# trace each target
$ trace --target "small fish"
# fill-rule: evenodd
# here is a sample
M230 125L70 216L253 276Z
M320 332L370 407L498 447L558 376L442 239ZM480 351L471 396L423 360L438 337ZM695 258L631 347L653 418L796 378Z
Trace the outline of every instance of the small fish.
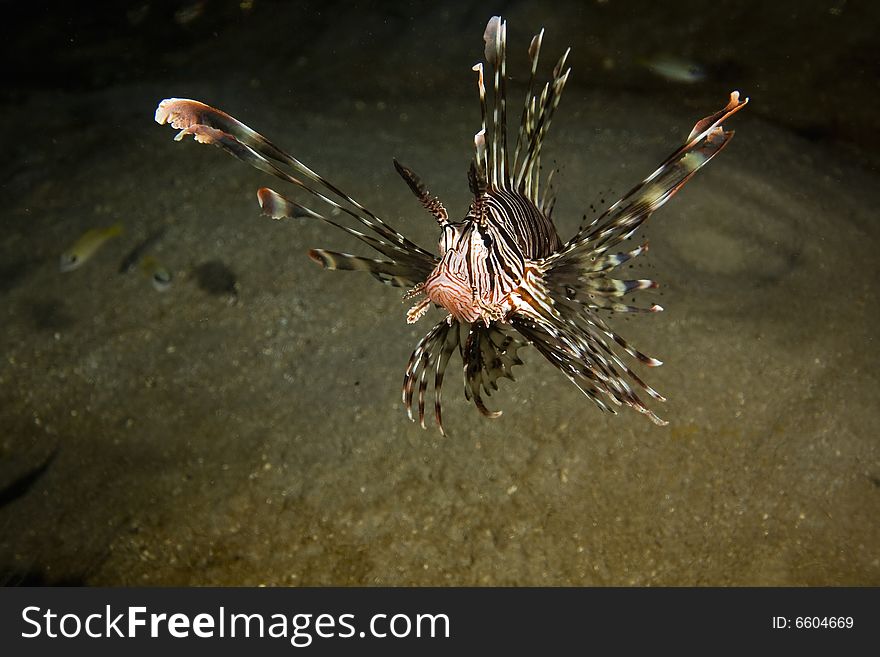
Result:
M146 256L140 262L140 267L142 272L149 277L153 286L156 290L161 292L167 290L172 283L173 277L170 271L166 268L153 256Z
M166 231L166 227L161 227L150 234L133 248L126 256L120 264L119 273L129 273L135 270L138 264L143 258L146 252L150 250L164 235Z
M658 76L672 82L691 84L704 80L706 76L706 70L700 64L672 55L663 54L644 59L640 63L648 70Z
M186 25L200 18L203 14L207 3L206 0L199 0L183 6L175 12L174 17L175 22L180 25Z
M60 256L60 272L68 272L78 268L84 264L105 242L114 237L121 235L123 231L123 224L120 222L108 227L91 229L87 231L66 251Z
M521 363L518 351L531 345L600 409L614 413L617 407L630 407L659 425L668 424L646 405L643 393L660 403L666 399L642 380L631 364L658 367L662 362L639 351L613 329L609 318L621 313L656 313L663 310L660 304L628 305L632 293L659 287L653 280L614 278L621 265L648 251L647 242L635 247L629 240L641 226L731 141L734 132L721 127L749 102L733 90L725 107L696 122L692 130L655 171L591 221L585 220L575 234L563 240L556 231L554 169L542 180L542 147L570 72L566 49L553 68L549 83L534 84L544 31L535 35L527 49L531 67L525 99L518 107L508 102L506 75L506 23L497 15L490 20L483 35L485 61L474 66L481 111L468 178L472 199L463 216L451 213L414 171L394 160L395 169L436 224L440 234L436 252L423 249L321 175L232 116L195 100L170 98L159 103L154 119L178 130L177 141L190 134L199 143L212 144L252 166L291 184L302 200L312 197L313 208L265 187L256 192L263 214L274 218L303 217L321 221L351 235L383 256L376 258L314 248L308 256L326 269L366 272L385 284L406 289L403 299L416 301L405 317L412 324L433 308L445 311L414 349L404 374L400 397L410 418L425 426L426 397L433 384L435 421L442 434L441 389L449 360L457 353L463 361L465 395L485 417L495 418L502 412L489 409L484 400ZM521 116L518 125L508 131L508 114Z

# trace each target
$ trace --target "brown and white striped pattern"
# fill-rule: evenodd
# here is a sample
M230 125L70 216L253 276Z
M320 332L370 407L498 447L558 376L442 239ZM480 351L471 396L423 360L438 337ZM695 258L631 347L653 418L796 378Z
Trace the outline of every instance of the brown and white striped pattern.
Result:
M630 406L659 424L666 424L641 400L640 393L662 402L664 398L644 382L625 359L653 368L662 362L637 350L613 330L604 318L611 313L660 312L660 305L636 306L622 302L625 294L658 287L654 280L613 278L613 270L646 252L648 244L614 251L728 143L733 134L720 125L747 103L734 91L726 108L697 122L685 142L646 179L563 244L551 219L555 198L551 171L542 187L540 173L542 147L569 75L566 50L554 67L549 83L534 89L544 31L535 36L529 45L530 75L512 156L508 148L506 81L507 28L500 16L491 18L484 33L485 63L475 65L482 123L474 138L475 155L468 176L474 198L463 220L451 221L446 208L413 171L394 160L396 170L440 227L439 257L421 248L320 175L232 117L201 102L181 99L162 100L156 112L156 122L169 124L202 143L214 144L245 162L295 186L355 225L346 224L265 187L257 192L263 213L274 218L318 219L348 233L381 254L381 260L321 249L310 249L309 256L326 269L366 271L385 284L409 288L403 299L420 299L407 313L407 322L417 322L433 304L447 313L416 346L405 372L401 395L408 414L424 427L427 390L433 383L435 420L442 433L441 391L447 367L455 351L462 357L466 396L487 418L500 416L483 401L520 362L517 351L530 343L601 409L614 412L617 406Z

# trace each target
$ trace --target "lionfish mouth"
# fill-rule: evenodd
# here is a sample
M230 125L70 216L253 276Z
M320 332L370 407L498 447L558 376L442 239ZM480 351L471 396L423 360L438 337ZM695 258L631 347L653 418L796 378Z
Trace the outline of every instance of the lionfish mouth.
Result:
M658 287L654 281L614 279L615 269L647 251L647 243L622 252L616 249L729 142L734 132L724 130L721 124L748 103L734 90L725 108L697 122L685 141L648 177L563 243L552 219L555 196L551 175L540 181L541 150L570 72L566 65L568 49L557 62L547 83L536 88L535 81L544 30L532 38L528 50L531 69L514 148L508 144L506 77L506 21L491 17L484 33L485 61L474 66L481 107L481 126L474 138L475 154L467 177L474 198L463 221L451 221L445 208L412 170L394 161L395 168L442 230L438 256L420 247L312 169L230 115L195 100L169 98L160 102L154 119L178 129L177 141L190 134L198 143L213 144L246 163L295 186L322 204L338 220L264 187L257 192L262 213L276 219L301 217L323 221L353 236L380 254L378 259L320 249L309 250L309 257L326 269L365 271L387 285L408 289L403 299L421 298L406 315L414 323L434 305L448 312L419 342L406 365L401 398L409 416L425 427L427 391L433 380L435 421L443 434L441 392L447 366L456 351L462 359L466 396L486 417L498 417L502 412L488 410L483 398L498 389L499 379L514 379L512 368L522 363L517 353L530 344L602 410L616 413L616 407L627 406L648 416L655 424L666 425L642 400L641 393L661 402L666 400L640 378L627 361L654 367L662 362L638 351L611 328L604 317L619 313L660 312L660 305L635 306L623 303L624 294Z

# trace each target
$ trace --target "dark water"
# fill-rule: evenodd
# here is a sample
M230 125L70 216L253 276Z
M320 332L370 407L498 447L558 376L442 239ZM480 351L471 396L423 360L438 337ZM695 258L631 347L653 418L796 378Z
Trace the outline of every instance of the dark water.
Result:
M880 464L877 379L878 188L876 114L880 12L874 4L853 2L495 3L443 8L437 2L397 4L214 2L89 3L87 8L0 5L6 14L3 60L14 64L0 95L5 132L2 184L5 229L0 237L0 437L0 580L6 583L167 584L880 585ZM462 397L456 366L451 367L444 395L447 438L407 422L398 394L406 362L417 341L441 315L408 327L399 292L356 273L322 272L305 255L310 247L359 250L353 240L315 221L275 222L259 215L254 191L275 182L211 148L172 141L173 131L152 121L159 99L194 97L226 110L277 142L424 246L436 244L436 228L390 166L394 156L415 169L458 217L469 203L466 173L480 116L471 66L481 58L484 23L499 12L508 20L512 94L525 79L530 36L544 26L544 70L570 44L572 73L548 142L547 158L559 168L558 228L566 239L592 205L612 202L654 169L700 118L722 107L733 88L752 100L731 122L738 133L728 148L645 226L652 252L636 272L661 281L663 314L613 322L618 331L666 365L645 375L670 400L658 410L671 424L658 428L636 413L604 416L534 351L489 403L505 415L486 421ZM86 231L122 221L125 229L74 272L58 272L59 256ZM174 276L168 291L155 291L148 271L119 272L126 255L145 242L148 252ZM701 66L702 80L676 83L647 69L663 55Z

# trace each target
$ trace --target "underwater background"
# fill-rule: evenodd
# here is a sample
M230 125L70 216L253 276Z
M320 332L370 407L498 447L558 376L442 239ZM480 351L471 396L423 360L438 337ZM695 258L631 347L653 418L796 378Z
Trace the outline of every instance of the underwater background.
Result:
M205 2L2 3L5 74L0 99L4 133L0 253L0 582L7 584L176 585L880 585L880 396L878 386L880 139L874 125L880 98L880 5L869 2L579 2L397 3L210 0ZM278 182L155 124L152 113L163 97L196 98L228 112L280 145L432 252L439 232L391 166L393 156L417 171L457 218L470 202L466 174L480 117L472 64L482 59L485 22L496 13L508 20L510 99L519 108L530 37L546 27L540 80L568 45L572 71L546 146L546 164L559 167L556 224L564 241L588 214L622 196L685 139L695 121L721 108L734 88L752 101L724 127L738 131L730 145L640 229L652 251L634 271L659 281L662 314L610 319L622 336L665 363L645 376L669 401L655 409L670 425L660 428L633 411L604 415L533 349L488 403L504 416L488 421L463 399L457 365L447 371L443 436L406 420L399 389L408 357L430 323L407 325L401 293L358 273L321 271L305 255L314 246L369 255L342 232L306 219L277 222L260 215L255 189ZM84 233L122 222L123 230L73 271L59 272L59 259ZM123 265L140 244L152 267ZM153 286L158 269L172 276L170 286Z

